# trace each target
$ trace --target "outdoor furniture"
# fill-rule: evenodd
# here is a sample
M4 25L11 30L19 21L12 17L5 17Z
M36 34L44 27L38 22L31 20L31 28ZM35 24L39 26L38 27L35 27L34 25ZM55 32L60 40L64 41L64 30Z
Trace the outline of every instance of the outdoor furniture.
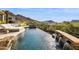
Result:
M19 32L19 28L17 27L15 27L10 24L1 24L0 27L0 33L6 33L4 34L14 32Z

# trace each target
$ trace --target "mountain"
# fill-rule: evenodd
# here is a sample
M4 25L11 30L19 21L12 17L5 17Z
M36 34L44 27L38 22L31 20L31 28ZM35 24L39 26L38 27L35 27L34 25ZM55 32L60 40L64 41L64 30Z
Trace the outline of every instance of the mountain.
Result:
M79 22L79 20L73 20L70 22Z
M16 18L23 19L30 20L28 21L32 21L34 20L28 17L26 17L22 15L18 14L17 16L16 14Z
M16 22L26 22L28 24L32 23L34 20L28 17L26 17L22 15L18 14L17 16L16 14Z
M50 20L46 21L43 22L45 22L52 23L56 23L54 21Z
M42 21L50 25L57 23L51 20L47 20L49 21Z

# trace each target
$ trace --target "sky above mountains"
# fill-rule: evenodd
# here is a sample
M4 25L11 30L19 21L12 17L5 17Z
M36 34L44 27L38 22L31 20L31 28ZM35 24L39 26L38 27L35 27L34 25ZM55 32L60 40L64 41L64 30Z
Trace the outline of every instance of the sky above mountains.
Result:
M52 20L57 22L68 21L75 20L79 20L79 8L0 8L0 10L8 10L14 13L15 14L20 14L24 16L29 17L36 20L43 21Z

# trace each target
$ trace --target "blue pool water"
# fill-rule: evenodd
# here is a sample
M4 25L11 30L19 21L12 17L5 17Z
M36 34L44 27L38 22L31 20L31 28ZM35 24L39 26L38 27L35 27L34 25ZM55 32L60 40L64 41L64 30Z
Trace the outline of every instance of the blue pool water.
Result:
M52 50L56 49L56 46L55 39L53 39L51 35L37 28L35 29L26 29L25 33L23 38L19 38L16 42L13 49L18 50L51 50L54 49Z

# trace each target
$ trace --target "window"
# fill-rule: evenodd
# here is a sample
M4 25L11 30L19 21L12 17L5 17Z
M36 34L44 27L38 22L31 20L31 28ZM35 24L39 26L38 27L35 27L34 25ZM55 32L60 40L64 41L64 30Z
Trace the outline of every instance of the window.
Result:
M11 16L10 18L9 16L9 20L12 20Z

